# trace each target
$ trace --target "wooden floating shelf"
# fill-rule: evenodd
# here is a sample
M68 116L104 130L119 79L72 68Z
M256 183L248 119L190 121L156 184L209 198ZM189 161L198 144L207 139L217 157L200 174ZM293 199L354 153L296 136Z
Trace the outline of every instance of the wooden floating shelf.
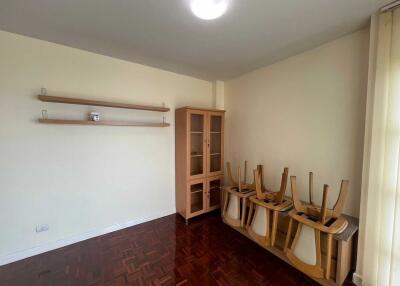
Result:
M150 111L163 112L167 112L171 109L164 107L160 107L140 105L129 104L103 101L93 100L74 98L65 97L61 97L42 95L37 95L41 101L58 103L73 104L82 105L97 106L128 109L143 110Z
M141 122L119 121L99 121L79 120L75 120L55 119L39 119L39 123L52 124L77 125L83 125L112 126L116 126L149 127L167 127L171 125L168 123L161 123Z

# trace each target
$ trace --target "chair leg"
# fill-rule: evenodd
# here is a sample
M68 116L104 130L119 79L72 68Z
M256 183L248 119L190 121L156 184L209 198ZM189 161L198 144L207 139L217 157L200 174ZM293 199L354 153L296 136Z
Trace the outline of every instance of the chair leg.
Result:
M272 225L271 242L271 246L273 247L275 242L277 229L278 216L278 212L277 211L273 211L273 218Z
M223 206L222 215L224 218L226 214L226 210L228 205L228 198L229 196L227 191L224 191L223 201L224 199Z
M241 220L241 227L245 226L244 225L246 211L247 205L247 200L246 198L242 198L242 205Z
M253 214L254 204L253 202L250 202L250 206L247 219L246 228L248 228L249 227L251 223L251 219Z
M332 248L332 234L327 233L327 249L326 266L325 279L329 279L330 275L331 262Z
M289 245L289 243L291 236L292 228L293 220L291 217L289 220L289 224L286 238L285 242L284 251L286 253L288 249Z

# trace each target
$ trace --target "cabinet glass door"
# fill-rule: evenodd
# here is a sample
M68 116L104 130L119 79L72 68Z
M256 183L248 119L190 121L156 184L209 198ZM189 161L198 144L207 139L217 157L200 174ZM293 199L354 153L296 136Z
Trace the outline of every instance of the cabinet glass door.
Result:
M189 175L190 179L192 179L203 176L205 172L206 159L205 155L206 151L205 141L206 131L206 117L204 112L191 111L189 114L189 127L190 137L189 144L190 148L189 161Z
M194 214L198 214L205 211L205 199L204 201L205 196L205 185L204 180L197 180L199 181L194 181L189 184L189 190L190 210L189 208L190 215Z
M220 207L221 191L222 181L222 177L216 177L208 180L208 196L207 194L208 200L208 209L211 210L216 209Z
M223 170L223 115L220 113L216 113L210 112L209 119L209 142L208 146L209 150L208 173L211 175L215 175L222 174Z

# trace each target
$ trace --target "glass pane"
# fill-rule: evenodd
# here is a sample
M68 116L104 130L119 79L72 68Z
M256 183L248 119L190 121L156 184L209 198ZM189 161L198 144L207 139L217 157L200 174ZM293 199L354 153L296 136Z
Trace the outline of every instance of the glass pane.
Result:
M221 153L221 133L211 133L210 140L210 150L211 154Z
M210 201L209 203L210 207L218 206L220 203L220 192L221 182L219 179L217 180L210 181L210 187L209 185L210 193Z
M191 156L190 162L191 164L190 175L192 176L196 175L203 174L203 156L201 155L195 155Z
M203 183L198 183L200 184L195 184L190 186L191 204L191 213L193 213L198 211L203 210Z
M199 175L203 174L203 151L204 129L204 116L200 114L191 114L191 127L190 153L191 157L190 164L190 174L191 176L195 175Z
M221 171L221 154L211 154L210 159L210 172L214 172Z
M191 176L203 174L203 158L204 124L204 115L198 114L191 114L191 124L190 131L191 129L190 146L190 153L191 157L190 162L190 174Z
M204 116L200 114L191 114L191 131L194 132L203 132L204 130L204 123L203 125L204 120Z
M210 172L216 172L221 171L221 161L222 141L222 132L221 134L222 128L222 117L217 115L212 115L211 118L210 142Z
M191 156L202 155L203 155L203 133L192 133L191 136Z
M222 118L223 117L219 116L212 115L211 118L211 132L221 132L222 128Z

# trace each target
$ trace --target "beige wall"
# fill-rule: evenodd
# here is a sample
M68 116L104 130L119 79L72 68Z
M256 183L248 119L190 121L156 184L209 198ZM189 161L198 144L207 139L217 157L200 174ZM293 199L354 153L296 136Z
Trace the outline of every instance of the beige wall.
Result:
M314 171L314 184L316 201L321 203L323 183L329 184L332 189L329 202L331 206L337 199L341 178L350 180L350 191L346 206L346 213L358 216L359 207L362 161L368 58L368 30L362 30L339 39L304 53L234 79L226 83L225 106L227 110L226 137L226 159L233 162L235 166L247 158L252 168L258 163L264 164L267 187L277 190L279 185L281 172L286 165L290 168L290 175L296 175L303 200L308 198L308 171Z
M174 109L179 106L190 105L202 107L213 107L212 84L209 82L58 45L0 31L0 197L0 264L83 238L175 212L174 189ZM104 127L48 125L36 123L43 108L47 109L50 117L57 117L83 119L90 110L99 110L103 118L114 119L162 121L162 113L44 103L35 98L42 86L47 88L49 94L82 97L154 105L161 105L163 101L172 110L166 116L172 127L165 128ZM35 225L48 223L51 230L39 234L35 233Z

